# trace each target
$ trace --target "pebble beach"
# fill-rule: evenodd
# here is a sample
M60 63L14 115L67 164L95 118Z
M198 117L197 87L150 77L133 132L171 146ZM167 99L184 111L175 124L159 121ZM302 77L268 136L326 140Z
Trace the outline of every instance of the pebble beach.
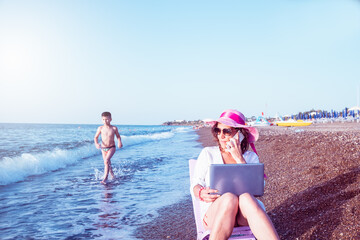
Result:
M260 137L255 145L261 161L265 164L265 171L267 177L264 196L259 199L264 202L268 214L272 220L278 232L281 239L360 239L360 123L319 123L304 127L279 127L275 126L259 127ZM192 240L197 238L190 194L188 194L176 204L162 208L157 219L149 224L139 226L137 237L145 239L185 239ZM198 141L205 147L215 145L214 141L209 128L203 128L197 131L199 137Z

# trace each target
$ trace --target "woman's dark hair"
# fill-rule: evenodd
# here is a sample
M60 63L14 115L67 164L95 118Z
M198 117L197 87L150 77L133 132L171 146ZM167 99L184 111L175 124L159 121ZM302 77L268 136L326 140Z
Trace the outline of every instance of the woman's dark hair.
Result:
M248 134L249 131L247 129L243 128L232 128L238 130L244 135L244 138L241 143L241 149L243 155L249 149ZM218 124L217 122L216 124L214 124L211 130L212 133L221 150L222 150L219 142L217 133L215 133L214 129L217 128Z

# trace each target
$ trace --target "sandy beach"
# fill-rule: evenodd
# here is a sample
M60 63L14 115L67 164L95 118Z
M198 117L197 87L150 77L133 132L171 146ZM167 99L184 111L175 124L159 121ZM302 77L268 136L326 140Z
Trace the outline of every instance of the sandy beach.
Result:
M298 128L290 127L258 127L261 136L256 144L255 143L261 162L265 163L265 171L268 177L266 184L264 197L259 198L264 202L267 211L282 239L360 239L360 123L328 123L326 124L314 124L310 126ZM159 211L159 217L151 223L139 227L137 237L145 239L196 239L196 233L190 194L178 203L164 208ZM210 146L215 144L208 128L203 128L198 131L200 143L204 146Z

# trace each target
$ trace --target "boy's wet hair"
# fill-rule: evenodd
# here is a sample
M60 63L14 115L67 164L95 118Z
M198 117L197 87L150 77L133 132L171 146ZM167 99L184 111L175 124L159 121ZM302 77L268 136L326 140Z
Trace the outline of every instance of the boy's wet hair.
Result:
M103 112L101 116L104 117L111 117L111 113L109 112Z

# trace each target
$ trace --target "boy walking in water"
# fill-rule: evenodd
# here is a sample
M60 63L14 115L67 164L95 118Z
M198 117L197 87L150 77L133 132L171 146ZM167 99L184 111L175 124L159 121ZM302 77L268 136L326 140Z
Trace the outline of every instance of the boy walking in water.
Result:
M96 148L101 149L104 162L104 179L100 182L105 185L110 171L110 173L113 179L115 179L115 176L112 169L111 162L111 158L114 154L116 150L115 142L114 139L116 135L118 142L118 147L121 148L122 146L121 138L117 128L118 127L110 125L111 121L112 121L111 114L110 112L103 112L101 116L102 116L102 121L105 125L98 127L97 131L95 135L94 140ZM98 139L98 138L101 133L101 145L99 144Z

